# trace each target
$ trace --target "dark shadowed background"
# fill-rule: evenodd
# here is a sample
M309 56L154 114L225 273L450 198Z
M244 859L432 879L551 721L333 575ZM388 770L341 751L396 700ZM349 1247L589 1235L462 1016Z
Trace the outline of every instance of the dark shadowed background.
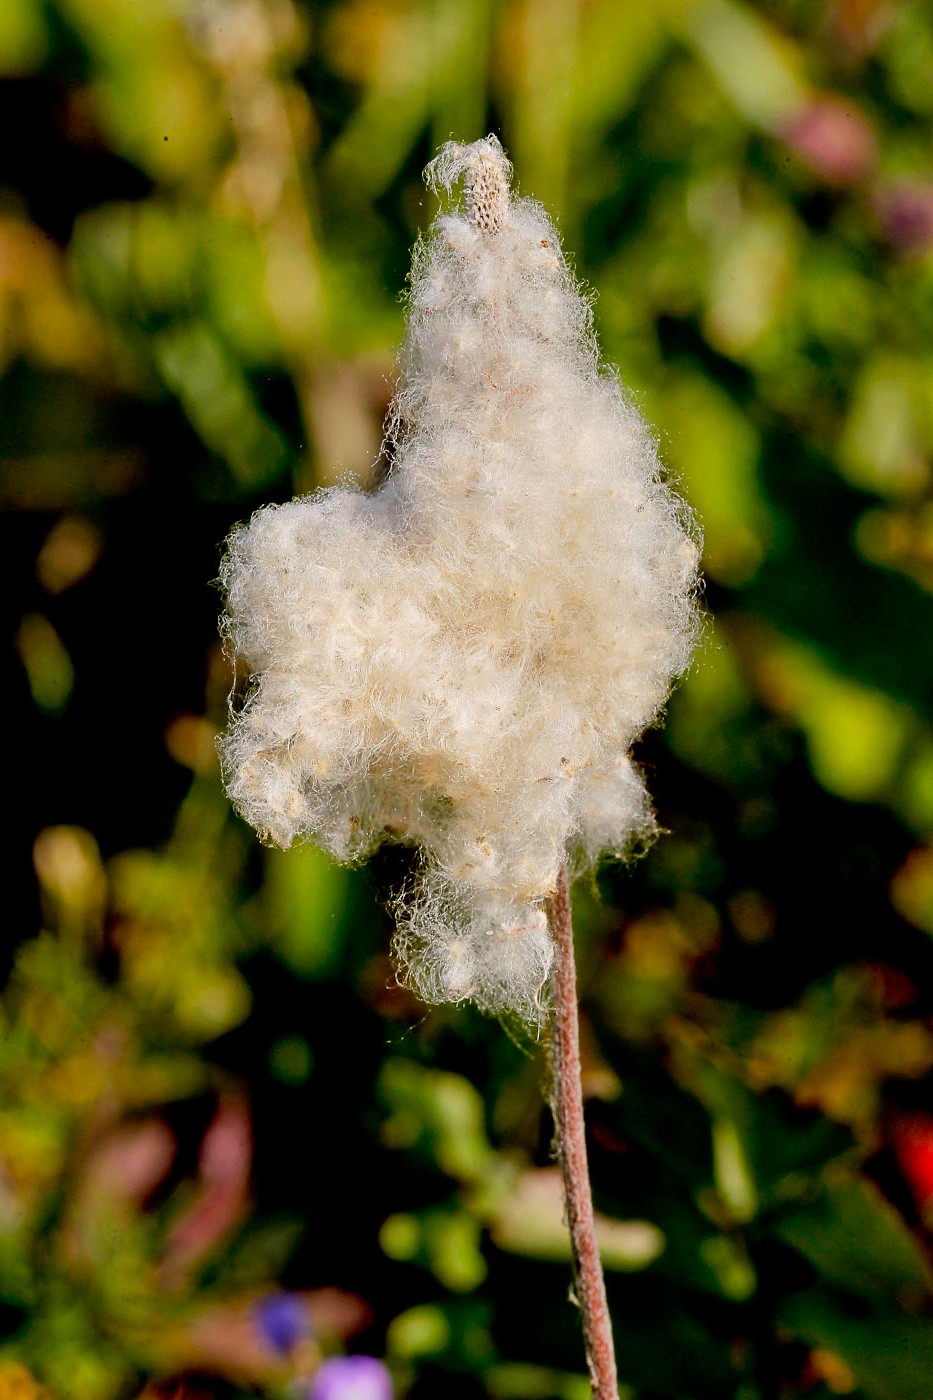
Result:
M460 1008L427 1011L393 983L384 901L406 869L404 851L347 873L315 850L267 851L227 807L214 758L231 678L216 636L220 543L254 507L350 475L374 481L412 243L435 212L419 174L441 140L498 132L523 189L546 203L594 300L601 344L659 433L664 459L704 524L709 623L699 658L640 752L666 834L632 871L609 865L576 889L590 1146L626 1400L929 1400L933 1390L933 726L933 9L921 0L656 0L333 0L1 0L0 12L0 470L6 713L5 985L0 1020L0 1400L205 1400L248 1396L378 1400L377 1391L320 1386L320 1360L369 1353L390 1367L397 1396L586 1400L543 1092L544 1052L525 1032Z

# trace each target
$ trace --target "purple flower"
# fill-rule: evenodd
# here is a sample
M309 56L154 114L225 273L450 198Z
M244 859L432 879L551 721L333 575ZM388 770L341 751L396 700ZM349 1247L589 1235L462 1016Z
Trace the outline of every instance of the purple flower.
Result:
M302 1338L306 1337L312 1331L306 1302L298 1295L283 1292L269 1295L258 1302L255 1307L255 1320L266 1344L276 1351L284 1354L290 1352Z
M876 210L880 219L883 233L890 246L900 253L922 252L933 246L933 183L901 181L885 190L876 198Z
M307 1395L307 1400L392 1400L393 1390L390 1374L382 1362L370 1356L357 1355L345 1357L338 1357L325 1361L318 1369Z

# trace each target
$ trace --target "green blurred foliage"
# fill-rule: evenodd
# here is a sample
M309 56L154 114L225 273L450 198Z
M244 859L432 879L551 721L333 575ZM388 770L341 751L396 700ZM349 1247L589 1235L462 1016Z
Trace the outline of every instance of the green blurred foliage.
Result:
M499 131L525 189L556 213L580 276L593 288L601 343L659 432L664 457L704 524L710 624L697 662L641 751L667 834L633 871L609 867L575 890L592 1172L626 1400L929 1400L933 1355L933 650L933 83L933 14L923 0L662 0L653 6L586 0L4 0L0 14L0 454L13 787L6 986L0 1014L0 1400L104 1400L303 1395L323 1355L358 1350L387 1358L400 1395L581 1400L587 1395L546 1109L544 1047L467 1009L425 1010L393 983L383 902L406 871L405 853L382 854L368 873L339 870L316 850L264 851L227 808L212 747L231 680L214 630L219 542L256 505L340 479L376 480L411 244L433 215L419 172L441 140ZM285 1346L263 1324L265 1304L284 1295L303 1322Z

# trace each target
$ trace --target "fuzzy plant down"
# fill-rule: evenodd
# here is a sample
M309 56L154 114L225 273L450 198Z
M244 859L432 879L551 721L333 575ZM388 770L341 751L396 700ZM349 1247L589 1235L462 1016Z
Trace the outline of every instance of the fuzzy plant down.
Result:
M541 1019L552 952L544 904L568 855L577 868L607 852L622 854L652 831L653 817L642 775L629 756L632 743L656 718L695 643L698 545L687 507L663 480L654 438L613 372L600 363L589 304L563 257L554 225L537 202L509 195L510 166L495 136L467 145L447 144L425 172L429 184L449 190L462 176L465 208L440 216L415 250L399 381L386 434L392 471L374 493L343 485L260 510L228 540L221 577L227 600L224 636L251 675L250 687L220 742L226 789L239 811L266 839L283 847L309 838L341 861L359 861L387 840L419 848L419 873L398 899L395 949L400 975L430 1002L472 1000L485 1010Z

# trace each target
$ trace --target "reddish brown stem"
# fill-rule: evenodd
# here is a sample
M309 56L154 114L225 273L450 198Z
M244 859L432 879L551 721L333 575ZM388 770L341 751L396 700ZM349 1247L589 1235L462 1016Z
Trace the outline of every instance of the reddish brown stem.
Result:
M556 891L548 902L548 920L555 947L552 981L553 1004L551 1101L556 1127L556 1138L563 1183L566 1216L571 1239L576 1299L580 1308L588 1367L594 1400L618 1400L618 1385L611 1324L596 1235L585 1139L579 1041L579 1025L568 871L565 862L561 867Z

